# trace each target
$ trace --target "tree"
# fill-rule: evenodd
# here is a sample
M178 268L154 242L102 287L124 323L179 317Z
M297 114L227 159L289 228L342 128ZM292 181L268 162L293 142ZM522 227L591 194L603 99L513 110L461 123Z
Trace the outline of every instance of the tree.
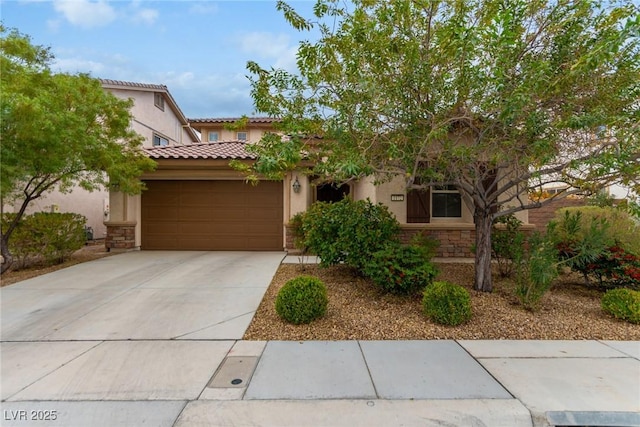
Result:
M282 1L277 5L291 25L301 31L318 31L317 42L301 41L298 51L298 73L294 74L248 62L255 110L281 119L278 126L283 136L268 134L252 148L259 159L247 172L251 176L278 176L307 159L313 165L313 173L342 182L374 175L380 182L395 176L406 176L407 189L424 189L437 185L453 185L473 211L476 232L475 287L486 292L492 289L490 262L492 221L497 217L540 206L554 199L577 193L590 193L614 182L638 186L640 141L640 56L639 52L640 12L632 2L601 2L586 0L481 0L447 1L423 0L355 0L350 3L333 0L318 0L314 8L315 21L307 20ZM550 182L566 183L569 188L546 201L527 196Z
M0 250L3 258L2 273L10 267L12 258L8 245L12 234L30 203L47 192L56 189L67 191L78 185L90 191L107 186L116 186L123 192L133 194L141 191L144 185L138 178L142 172L152 170L156 164L141 152L142 137L130 129L132 101L121 100L103 90L99 81L87 75L56 74L51 72L50 63L53 58L48 48L33 45L28 37L15 30L8 31L0 26L0 141L1 145L0 172L0 201L3 207L7 202L19 206L17 214L1 232Z

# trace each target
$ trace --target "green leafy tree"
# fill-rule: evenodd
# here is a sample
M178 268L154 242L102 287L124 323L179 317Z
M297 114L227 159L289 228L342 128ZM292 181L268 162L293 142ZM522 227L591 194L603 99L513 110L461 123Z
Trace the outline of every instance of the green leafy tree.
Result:
M405 176L408 189L422 189L442 184L454 186L472 209L476 230L475 288L491 292L491 224L497 217L540 206L551 200L530 200L527 195L539 191L549 181L570 185L553 199L580 192L589 193L614 182L636 187L640 171L640 54L639 50L640 14L633 1L602 2L586 0L474 0L452 1L418 0L355 0L351 2L317 0L312 19L303 18L284 2L276 4L291 25L301 31L309 31L317 41L303 41L298 48L298 74L262 67L253 61L248 63L256 111L278 118L280 134L268 134L253 148L259 159L246 173L250 176L278 176L306 161L316 175L341 182L373 175L380 181L397 176Z
M10 203L19 207L16 216L2 229L0 247L3 258L2 272L10 267L12 259L8 244L13 233L30 203L47 192L56 189L69 192L76 184L90 191L110 185L116 186L123 192L133 194L141 191L144 185L138 178L142 172L154 169L155 163L141 152L142 137L130 129L132 101L121 100L103 90L99 81L87 75L55 74L50 69L50 63L53 58L48 48L33 45L29 37L14 30L8 30L0 26L0 137L1 147L0 192L1 204Z

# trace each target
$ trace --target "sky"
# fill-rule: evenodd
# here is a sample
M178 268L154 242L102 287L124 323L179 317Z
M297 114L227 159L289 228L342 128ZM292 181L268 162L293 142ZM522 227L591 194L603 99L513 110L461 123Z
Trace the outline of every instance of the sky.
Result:
M247 60L255 61L264 68L275 67L295 72L298 41L313 38L313 34L299 32L288 25L281 12L277 11L275 1L265 0L191 1L185 0L0 0L0 19L6 28L15 29L30 37L33 44L50 47L55 58L51 67L56 72L89 73L92 77L142 83L165 84L187 118L236 117L244 115L255 115L246 68ZM304 17L311 17L314 1L287 1Z

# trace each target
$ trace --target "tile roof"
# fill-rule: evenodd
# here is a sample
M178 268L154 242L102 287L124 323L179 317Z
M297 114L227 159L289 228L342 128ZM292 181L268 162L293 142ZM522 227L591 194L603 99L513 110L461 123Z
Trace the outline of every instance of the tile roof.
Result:
M143 148L147 155L153 159L248 159L255 159L256 156L247 152L245 148L246 143L242 141L228 141L224 142L200 143L177 146L163 146L148 148Z
M128 87L140 89L149 89L159 91L168 91L167 85L152 84L132 82L121 81L109 79L100 79L102 84L108 86L115 86Z
M209 123L213 124L226 123L235 123L243 118L237 117L236 118L230 117L225 118L208 118L188 119L190 123ZM279 121L280 119L273 118L267 117L248 117L248 124L268 124Z

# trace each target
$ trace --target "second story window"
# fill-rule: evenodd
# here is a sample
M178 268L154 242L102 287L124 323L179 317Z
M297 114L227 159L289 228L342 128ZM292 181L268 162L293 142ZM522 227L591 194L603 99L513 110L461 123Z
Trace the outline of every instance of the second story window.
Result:
M157 92L155 93L154 94L154 104L155 106L163 111L164 111L164 98L162 94L162 93Z
M237 140L240 141L247 141L247 132L237 132Z
M208 141L211 142L217 142L219 138L219 136L218 132L217 132L212 131L208 132Z
M154 134L153 137L153 146L165 146L169 145L169 143L168 139L161 136L157 134Z

